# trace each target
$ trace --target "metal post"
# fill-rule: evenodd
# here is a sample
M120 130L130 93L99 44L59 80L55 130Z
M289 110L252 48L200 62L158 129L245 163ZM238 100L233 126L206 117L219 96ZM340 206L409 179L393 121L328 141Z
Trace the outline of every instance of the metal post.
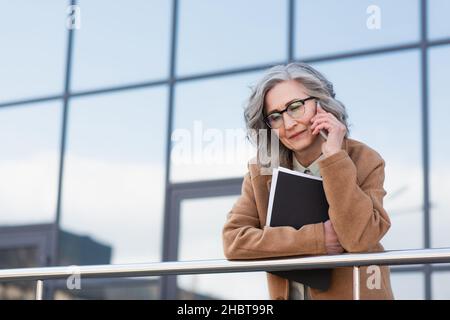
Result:
M36 295L35 299L38 300L42 300L43 296L43 280L37 280L36 289Z
M353 269L353 300L360 300L360 275L359 266L354 266Z

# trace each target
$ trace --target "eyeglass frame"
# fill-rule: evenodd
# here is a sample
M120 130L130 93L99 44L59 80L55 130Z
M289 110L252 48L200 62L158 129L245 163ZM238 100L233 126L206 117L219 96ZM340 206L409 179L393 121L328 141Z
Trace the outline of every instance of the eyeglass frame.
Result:
M272 112L263 118L263 120L268 127L272 129L272 128L269 123L268 117L273 114L275 113L279 113L281 116L283 118L282 115L285 111L286 113L288 109L293 103L300 102L302 102L303 106L305 106L307 101L311 100L312 99L319 99L316 97L310 96L304 99L295 99L286 103L285 105L285 109L280 111L276 111ZM284 123L284 119L283 119L283 123Z

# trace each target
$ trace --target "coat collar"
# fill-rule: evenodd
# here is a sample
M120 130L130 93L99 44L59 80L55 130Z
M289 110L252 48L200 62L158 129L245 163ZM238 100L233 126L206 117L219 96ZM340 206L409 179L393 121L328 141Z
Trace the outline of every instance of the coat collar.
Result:
M348 139L346 138L345 137L341 146L341 150L345 150L348 154ZM266 183L267 189L269 191L270 191L272 178L272 174L270 174L269 176L268 174L268 179ZM292 170L293 168L293 166L291 162L288 167L288 168Z

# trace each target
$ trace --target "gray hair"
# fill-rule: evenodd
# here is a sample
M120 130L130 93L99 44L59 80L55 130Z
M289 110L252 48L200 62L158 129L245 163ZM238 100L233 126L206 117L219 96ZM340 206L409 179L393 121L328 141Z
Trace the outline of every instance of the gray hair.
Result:
M247 131L247 138L256 145L259 151L264 150L270 155L271 130L267 126L264 121L265 96L267 92L277 84L284 81L291 80L295 80L302 84L306 89L308 95L318 98L321 106L324 110L331 113L342 123L346 126L347 130L346 137L348 137L349 129L347 121L348 116L344 104L335 98L335 94L332 83L325 78L321 73L307 64L295 62L284 65L278 65L270 68L256 84L254 87L251 87L252 92L246 103L244 114ZM289 167L289 165L292 161L292 152L281 143L279 145L280 165ZM259 142L254 133L262 129L268 129L268 135L264 142Z

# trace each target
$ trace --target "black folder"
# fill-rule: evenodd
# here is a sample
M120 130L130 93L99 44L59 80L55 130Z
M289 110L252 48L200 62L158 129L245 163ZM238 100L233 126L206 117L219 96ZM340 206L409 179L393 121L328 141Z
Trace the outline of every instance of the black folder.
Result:
M303 225L313 224L323 222L329 219L328 212L328 204L323 187L323 183L321 178L280 167L273 170L272 181L269 200L267 223L270 227L287 226L291 226L296 229L300 229ZM302 270L282 271L270 272L276 275L301 283L307 286L321 290L328 290L331 280L331 269L314 269L312 270Z

